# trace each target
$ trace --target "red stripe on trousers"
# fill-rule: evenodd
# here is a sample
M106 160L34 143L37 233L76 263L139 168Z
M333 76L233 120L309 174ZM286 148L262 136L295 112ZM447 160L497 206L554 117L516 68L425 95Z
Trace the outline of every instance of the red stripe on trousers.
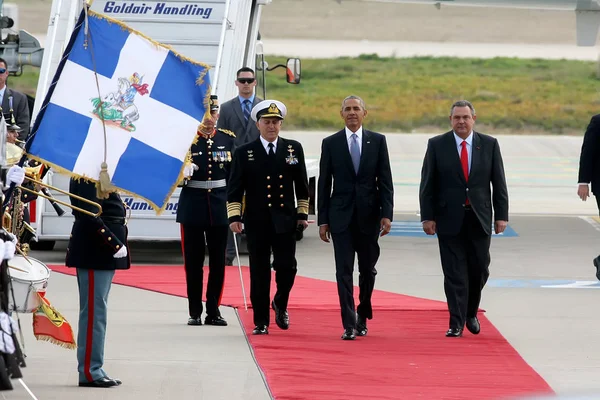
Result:
M86 344L84 364L84 372L87 380L91 382L93 379L91 373L91 360L92 344L93 332L94 310L94 270L88 270L88 319L87 323Z

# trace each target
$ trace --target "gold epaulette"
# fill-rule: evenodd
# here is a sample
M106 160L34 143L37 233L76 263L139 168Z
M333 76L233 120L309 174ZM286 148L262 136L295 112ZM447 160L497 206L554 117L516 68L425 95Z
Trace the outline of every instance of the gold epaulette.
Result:
M308 215L309 211L309 200L307 199L299 199L297 202L297 213L300 214L304 214Z
M230 203L227 203L227 210L228 218L236 217L237 216L241 216L241 214L242 204L238 202L234 202Z
M218 131L220 131L224 133L233 137L236 137L235 133L232 131L226 129L220 128L218 128Z

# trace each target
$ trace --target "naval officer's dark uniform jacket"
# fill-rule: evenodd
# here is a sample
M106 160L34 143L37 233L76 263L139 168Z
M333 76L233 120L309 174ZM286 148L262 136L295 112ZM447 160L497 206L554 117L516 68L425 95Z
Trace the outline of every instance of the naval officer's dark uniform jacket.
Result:
M187 291L190 317L200 318L203 310L202 298L203 282L203 268L207 244L209 255L209 272L206 297L207 317L221 316L218 308L223 290L225 267L225 256L229 225L227 217L227 188L235 136L233 132L223 129L215 129L211 135L206 135L199 132L197 141L190 149L192 162L199 167L189 179L184 181L177 210L177 222L181 224L181 239L186 273Z
M234 157L228 191L228 214L230 223L242 221L242 199L245 193L244 227L247 239L250 256L251 291L250 295L254 314L254 321L257 326L269 325L270 282L271 278L270 262L271 250L273 254L273 267L276 272L277 292L274 299L277 307L283 310L287 309L289 294L293 285L296 273L296 262L295 255L296 245L295 234L298 220L308 220L308 181L303 148L299 142L278 137L275 157L270 157L259 138L236 149Z

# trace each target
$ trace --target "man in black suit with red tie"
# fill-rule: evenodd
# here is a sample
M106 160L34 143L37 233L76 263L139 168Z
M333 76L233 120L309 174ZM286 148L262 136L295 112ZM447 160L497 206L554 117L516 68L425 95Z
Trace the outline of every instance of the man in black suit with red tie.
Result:
M384 135L362 129L362 122L367 113L363 99L356 96L348 96L342 103L341 115L345 122L345 128L323 140L320 162L320 173L318 185L318 213L319 233L322 240L329 243L330 236L333 241L336 266L336 277L344 331L342 340L353 340L357 336L365 336L367 332L367 319L373 318L371 299L377 272L375 266L380 254L378 238L390 232L393 215L393 184L386 139ZM353 294L353 276L355 253L358 257L360 302L356 310Z
M591 190L594 195L600 212L600 114L592 117L588 125L585 133L581 150L578 183L578 196L585 202L590 195L590 183L591 185ZM596 277L600 281L600 255L593 260L593 263L596 268Z
M420 190L421 219L425 233L432 235L437 233L444 279L444 288L450 314L450 322L446 337L461 337L466 322L467 330L474 334L481 332L477 314L481 298L481 292L489 276L491 231L492 223L492 206L495 219L494 230L498 235L506 229L508 218L508 194L502 158L498 142L495 138L473 131L476 115L474 107L467 101L458 101L452 105L450 119L453 130L430 139L423 163ZM493 194L489 188L493 185Z

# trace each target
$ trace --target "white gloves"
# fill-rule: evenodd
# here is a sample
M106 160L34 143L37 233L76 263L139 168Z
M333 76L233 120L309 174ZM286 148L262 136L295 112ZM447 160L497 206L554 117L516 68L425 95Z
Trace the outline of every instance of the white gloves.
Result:
M24 168L20 167L17 165L13 165L8 171L6 176L7 184L8 185L12 184L10 183L15 183L16 187L22 184L24 180L25 176L25 172Z
M195 171L199 169L199 168L196 164L192 163L190 164L185 164L183 172L184 178L188 178L192 176L194 172Z
M122 246L113 256L115 258L121 258L126 257L128 253L127 250L126 246Z
M17 240L15 236L11 234L9 234L11 238L11 241L3 242L0 239L0 256L2 256L4 261L5 260L9 260L13 258L16 251L16 248Z

